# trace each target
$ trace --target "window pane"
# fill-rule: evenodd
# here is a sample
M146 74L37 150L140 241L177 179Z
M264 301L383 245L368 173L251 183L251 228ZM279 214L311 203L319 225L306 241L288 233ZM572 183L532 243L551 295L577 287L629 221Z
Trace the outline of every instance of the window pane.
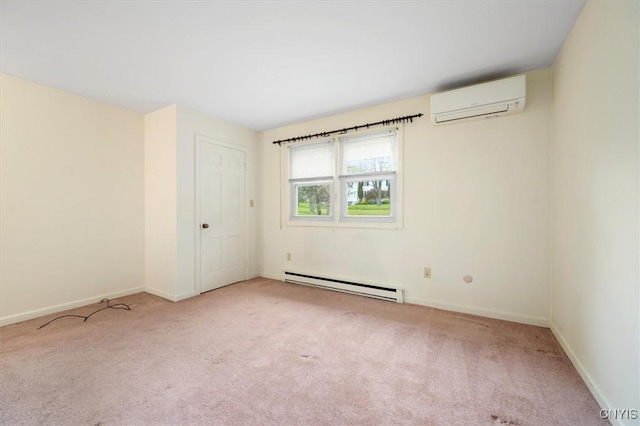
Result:
M346 175L394 171L395 167L394 161L395 143L396 137L394 132L386 132L384 133L355 138L345 138L342 142L342 174Z
M332 176L334 168L333 153L333 144L330 142L324 142L316 144L297 146L290 147L290 179L295 179Z
M296 216L331 216L331 185L327 184L313 184L311 185L296 185L295 188L297 204L296 205Z
M375 181L350 181L345 183L346 187L347 208L346 216L391 216L391 180L377 180Z

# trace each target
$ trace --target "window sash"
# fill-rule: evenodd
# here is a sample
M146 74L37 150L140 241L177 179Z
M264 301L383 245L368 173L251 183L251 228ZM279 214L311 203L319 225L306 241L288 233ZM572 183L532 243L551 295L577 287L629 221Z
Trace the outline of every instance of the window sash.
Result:
M396 173L369 174L345 177L340 179L341 204L340 210L340 220L347 222L395 222L397 214L397 184ZM364 181L389 181L389 215L361 215L349 214L348 191L348 184L362 182Z
M295 179L290 180L290 218L293 220L318 221L334 221L335 216L334 212L335 208L334 203L334 182L332 176L331 178L322 180L316 179ZM299 207L299 198L300 194L298 189L302 187L325 186L325 185L329 187L327 193L327 215L307 214L300 214Z

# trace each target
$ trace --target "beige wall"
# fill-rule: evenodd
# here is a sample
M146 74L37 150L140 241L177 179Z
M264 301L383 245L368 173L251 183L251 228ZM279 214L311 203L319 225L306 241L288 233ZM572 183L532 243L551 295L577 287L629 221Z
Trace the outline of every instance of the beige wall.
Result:
M553 66L554 80L553 221L552 329L602 406L617 409L640 409L639 228L640 211L639 162L639 62L640 58L639 27L640 3L589 1L582 11Z
M257 133L174 104L145 116L4 75L2 75L2 282L0 288L0 322L4 324L95 302L105 296L115 296L144 290L176 301L197 294L195 279L194 166L195 135L200 134L243 146L247 151L247 199L256 199L256 151ZM248 208L246 277L256 276L258 267L257 242L257 208Z
M283 270L288 269L400 286L406 288L406 298L409 302L546 326L549 317L550 247L550 168L552 80L551 69L543 69L527 74L527 106L523 114L433 128L429 119L430 96L423 96L263 132L260 146L261 244L262 275L281 279ZM270 141L386 119L421 112L426 116L404 126L404 228L400 230L317 228L281 225L281 213L288 214L281 206L281 175L286 177L286 170L280 165L280 149ZM432 279L423 278L424 266L432 267ZM473 284L466 284L462 278L466 273L474 276ZM292 261L286 261L286 253L292 253Z
M144 121L142 115L2 74L1 79L1 223L0 322L6 324L75 306L96 302L104 296L112 296L141 291L144 285L144 254L143 155Z
M257 133L183 107L171 106L145 116L1 74L0 325L145 289L175 301L198 293L195 278L194 146L197 133L247 149L247 200L256 200L256 208L248 208L247 277L259 274L282 279L282 270L289 269L403 286L409 302L540 325L548 323L603 408L640 408L639 227L640 207L639 125L640 3L588 1L552 68L527 73L527 108L523 114L435 128L429 123L429 96L423 96ZM280 149L270 143L274 140L419 112L426 116L404 126L404 223L400 230L320 228L283 225L283 168ZM432 279L422 277L424 266L432 267ZM471 285L461 281L464 274L474 275Z
M176 212L177 186L176 142L177 128L177 106L173 105L145 115L145 272L145 291L173 300L176 293L177 261L177 216Z
M200 291L195 272L196 262L195 249L197 228L195 221L195 142L197 134L242 147L247 152L246 181L247 206L249 199L256 199L257 177L257 132L242 127L181 106L174 105L146 115L145 157L146 189L146 291L176 301L197 295ZM247 227L246 278L257 276L258 268L257 235L257 208L247 208Z

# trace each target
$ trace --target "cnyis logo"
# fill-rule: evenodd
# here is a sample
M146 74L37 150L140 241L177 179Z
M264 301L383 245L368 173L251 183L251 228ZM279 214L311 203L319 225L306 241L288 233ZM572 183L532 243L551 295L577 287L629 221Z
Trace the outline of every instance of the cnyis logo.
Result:
M635 420L639 418L638 411L637 409L600 409L600 416L602 419L623 420Z

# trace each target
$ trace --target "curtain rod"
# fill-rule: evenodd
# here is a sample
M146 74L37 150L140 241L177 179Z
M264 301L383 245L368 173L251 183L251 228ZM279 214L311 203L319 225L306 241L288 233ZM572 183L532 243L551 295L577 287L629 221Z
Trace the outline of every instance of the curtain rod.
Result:
M379 121L379 122L363 124L341 129L301 136L275 141L272 143L280 145L283 143L292 142L296 142L317 137L327 137L333 134L338 133L343 134L351 130L357 131L358 129L381 125L390 125L409 122L412 122L414 118L418 118L423 116L423 113L400 117Z

